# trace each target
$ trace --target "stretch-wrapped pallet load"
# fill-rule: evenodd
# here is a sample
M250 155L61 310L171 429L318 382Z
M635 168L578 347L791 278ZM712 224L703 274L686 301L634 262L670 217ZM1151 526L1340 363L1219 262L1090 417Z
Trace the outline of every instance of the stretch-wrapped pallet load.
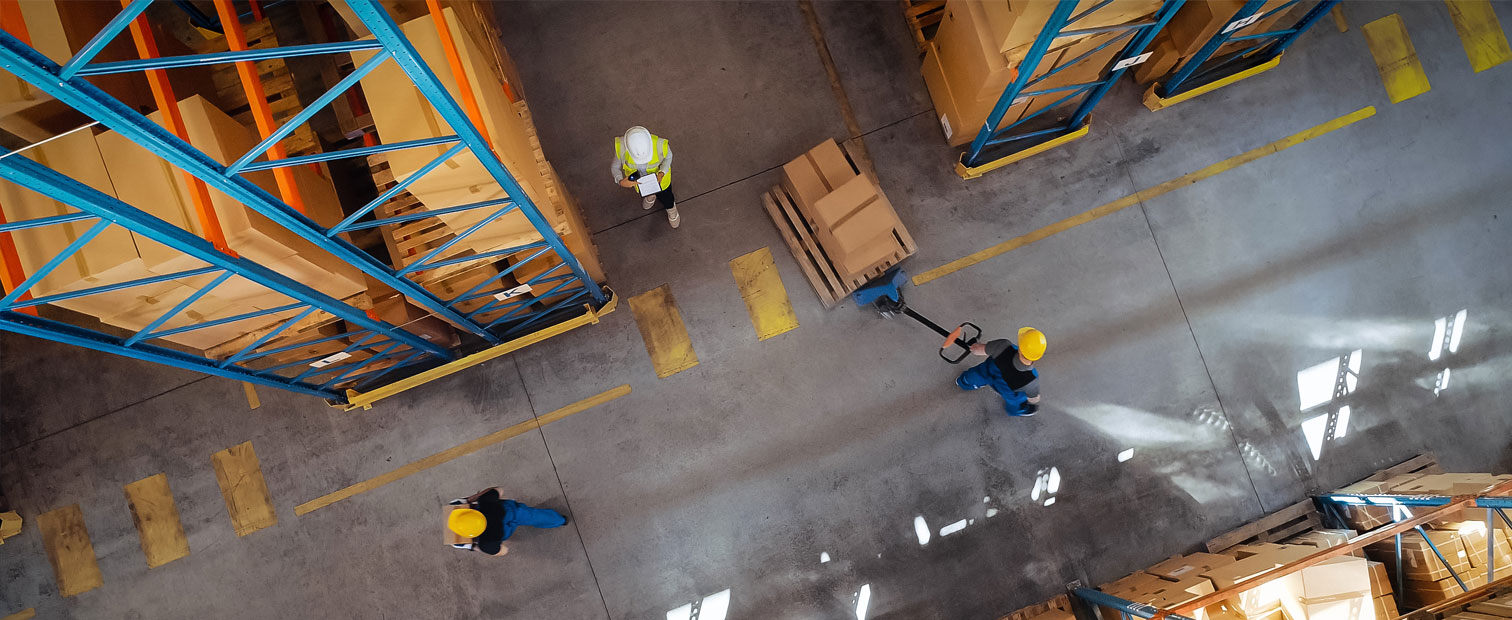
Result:
M948 142L957 146L971 141L986 122L994 105L1019 73L1028 51L1047 23L1057 3L1041 0L948 0L937 33L927 47L921 70ZM1096 32L1054 39L1030 77L1049 76L1025 90L1043 90L1093 82L1106 74L1114 57L1126 47L1129 36L1103 47L1121 32ZM1096 29L1145 21L1161 8L1161 0L1082 0L1071 15L1075 16L1098 7L1067 29L1081 30ZM1015 100L997 127L1004 127L1053 105L1070 91L1064 91ZM1071 106L1060 106L1037 117L1067 115ZM1077 63L1070 62L1091 53Z

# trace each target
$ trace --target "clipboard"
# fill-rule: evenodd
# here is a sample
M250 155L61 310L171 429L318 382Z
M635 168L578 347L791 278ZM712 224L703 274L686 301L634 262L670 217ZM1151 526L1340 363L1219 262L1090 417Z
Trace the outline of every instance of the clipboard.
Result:
M649 173L638 178L636 182L638 191L642 197L649 196L661 191L660 182L657 174L653 173Z

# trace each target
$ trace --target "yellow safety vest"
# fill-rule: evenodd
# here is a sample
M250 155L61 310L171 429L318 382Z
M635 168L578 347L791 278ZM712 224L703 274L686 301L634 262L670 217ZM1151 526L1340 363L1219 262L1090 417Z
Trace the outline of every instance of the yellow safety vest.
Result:
M627 177L631 174L639 171L641 164L649 170L653 170L659 166L669 150L668 141L652 134L653 150L651 161L640 164L635 163L627 149L624 145L622 137L615 137L615 149L617 158L622 162L622 172ZM665 174L660 181L660 188L664 190L670 186L671 179L670 174Z

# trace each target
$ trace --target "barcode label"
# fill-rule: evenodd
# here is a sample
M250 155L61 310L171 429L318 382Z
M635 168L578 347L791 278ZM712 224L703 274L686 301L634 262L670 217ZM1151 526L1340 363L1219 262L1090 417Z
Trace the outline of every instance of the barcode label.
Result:
M516 287L497 293L494 297L498 300L506 300L529 293L533 290L531 286L527 284L523 284Z
M350 353L343 351L338 352L309 364L313 368L322 368L352 357Z
M1154 52L1147 52L1138 56L1125 59L1120 61L1113 66L1113 72L1146 62Z
M952 128L946 116L941 114L940 121L944 133L947 140L951 138L953 134Z
M1253 24L1261 18L1261 14L1257 14L1229 23L1221 33L1227 34L1236 30L1244 28Z

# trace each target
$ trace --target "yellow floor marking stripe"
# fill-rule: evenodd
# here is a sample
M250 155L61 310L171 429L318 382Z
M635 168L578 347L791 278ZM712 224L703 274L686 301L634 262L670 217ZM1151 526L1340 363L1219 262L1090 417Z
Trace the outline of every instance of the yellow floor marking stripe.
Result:
M102 585L102 578L82 512L78 503L43 513L37 517L37 525L56 578L60 595L70 597L89 591Z
M664 378L698 365L698 359L675 301L668 285L666 284L629 299L629 303L658 378Z
M250 441L212 454L212 464L233 526L238 536L244 536L277 523L277 517L254 449Z
M921 285L1019 248L1172 191L1189 185L1344 127L1374 115L1375 107L1367 107L1335 119L1171 180L1057 222L1042 228L976 252L941 266L915 275L911 281L916 285Z
M243 383L245 393L250 409L254 410L260 408L260 400L252 383Z
M29 620L35 617L35 612L34 608L30 608L14 613L4 617L5 618L0 618L0 620Z
M165 474L160 473L123 486L134 523L139 534L140 543L149 568L154 568L190 554L189 545L184 533L178 510Z
M1399 103L1430 90L1429 83L1401 17L1396 13L1365 24L1362 28L1367 44L1376 63L1384 86L1392 103Z
M1080 129L995 160L973 167L966 166L963 160L958 160L955 166L956 173L964 179L968 180L978 178L989 172L1079 139L1089 133L1091 120L1089 116Z
M1348 26L1346 19L1342 11L1342 5L1335 5L1331 10L1331 15L1337 29L1340 33L1347 32Z
M630 385L622 385L551 412L423 458L381 475L363 481L296 506L295 514L301 516L364 492L370 491L413 474L448 462L490 446L629 394L631 390Z
M742 294L759 341L763 341L796 328L799 324L777 269L769 247L764 247L758 250L731 260L729 264L734 278Z
M1147 108L1152 111L1157 111L1208 93L1267 71L1278 66L1282 56L1278 55L1266 62L1250 68L1167 98L1160 97L1155 91L1163 85L1158 83L1152 84L1147 88L1142 101Z
M1489 0L1445 0L1453 21L1473 70L1477 73L1512 59L1512 49Z

